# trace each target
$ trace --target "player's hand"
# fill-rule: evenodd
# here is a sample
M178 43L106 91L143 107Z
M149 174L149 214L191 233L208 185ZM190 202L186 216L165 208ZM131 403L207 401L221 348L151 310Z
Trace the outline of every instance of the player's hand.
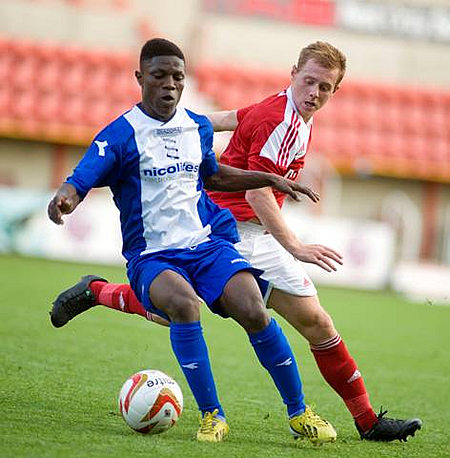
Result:
M319 202L321 196L317 192L306 186L303 186L298 183L297 182L280 177L279 178L272 187L291 196L295 201L301 201L301 198L299 194L303 194L310 198L314 203Z
M49 203L47 211L50 219L52 221L56 224L60 225L64 224L62 216L66 214L70 214L75 208L72 202L65 196L60 195L56 194L55 196Z
M342 255L334 250L328 247L321 245L311 244L313 245L302 245L299 249L292 253L295 257L301 261L315 264L328 272L337 271L336 263L343 266Z
M53 199L49 202L47 212L50 219L52 221L56 224L61 225L63 224L62 216L68 214L72 213L81 201L74 186L67 183L63 183L56 193Z

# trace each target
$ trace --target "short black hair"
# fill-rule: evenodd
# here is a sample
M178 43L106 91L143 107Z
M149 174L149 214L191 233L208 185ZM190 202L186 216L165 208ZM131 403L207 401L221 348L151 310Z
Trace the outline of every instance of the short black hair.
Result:
M175 56L179 58L185 62L185 58L183 53L179 47L175 44L167 39L161 38L153 38L155 39L148 40L143 46L141 50L140 57L140 63L147 61L157 56Z

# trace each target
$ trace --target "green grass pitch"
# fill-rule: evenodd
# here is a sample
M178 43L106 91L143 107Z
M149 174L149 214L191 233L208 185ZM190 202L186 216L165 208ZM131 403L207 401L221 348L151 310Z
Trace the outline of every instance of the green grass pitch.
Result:
M301 370L307 402L314 405L319 414L333 423L338 432L338 442L315 448L304 441L294 441L289 434L283 405L269 377L259 365L243 331L233 321L220 319L203 309L203 322L219 392L231 429L229 438L221 444L200 444L194 440L198 419L195 403L172 353L167 330L136 316L126 315L100 307L90 310L61 329L52 328L48 315L51 302L59 291L73 284L82 274L95 273L117 282L125 281L124 269L104 266L90 266L0 255L1 291L0 428L0 457L197 457L202 456L243 457L450 457L450 308L425 304L412 304L389 292L370 292L320 288L321 302L331 315L362 371L375 410L381 406L399 418L418 416L424 421L424 428L406 443L370 443L360 441L350 416L341 400L321 378L305 341L284 322L279 320L292 344ZM155 368L170 374L179 382L185 397L185 409L178 424L168 432L157 436L144 436L129 430L118 413L116 396L128 375L145 368Z

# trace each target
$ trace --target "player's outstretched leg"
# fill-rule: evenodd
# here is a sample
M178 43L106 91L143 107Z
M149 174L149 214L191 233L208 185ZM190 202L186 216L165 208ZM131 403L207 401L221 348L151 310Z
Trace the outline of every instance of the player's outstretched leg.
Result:
M362 375L340 336L336 334L335 336L318 345L311 344L311 349L321 372L324 377L342 398L354 418L356 427L362 439L377 441L391 441L395 440L406 441L407 436L412 435L421 427L422 421L416 418L405 420L401 420L383 417L386 412L376 415L372 408Z
M102 305L112 309L129 314L137 314L151 321L168 326L168 322L157 316L147 312L128 284L120 284L110 283L106 280L100 277L93 275L88 275L83 277L78 283L60 294L55 301L52 309L50 313L52 324L56 327L64 326L70 319L96 305Z
M376 441L383 441L387 442L397 440L406 442L408 436L414 436L416 431L421 429L422 421L417 418L406 420L402 420L390 418L383 416L388 412L381 409L377 417L378 421L370 430L365 432L360 428L355 421L355 424L360 434L361 439Z
M51 323L58 328L63 326L71 319L96 305L96 300L94 295L89 286L91 282L97 281L100 282L107 282L107 280L94 275L89 275L82 277L81 281L70 288L60 293L54 302L50 314Z
M301 439L306 438L314 444L319 445L329 442L336 442L337 433L331 424L317 415L310 407L306 406L305 411L301 414L295 416L290 419L289 424L291 433L295 439Z
M389 419L380 414L376 415L371 405L362 375L344 342L335 327L331 318L321 306L317 295L309 296L295 296L274 288L270 297L269 305L289 322L309 341L311 350L321 373L330 386L340 395L354 419L356 427L361 437L366 440L380 441L405 440L409 435L413 435L421 427L421 421L416 418L405 420Z

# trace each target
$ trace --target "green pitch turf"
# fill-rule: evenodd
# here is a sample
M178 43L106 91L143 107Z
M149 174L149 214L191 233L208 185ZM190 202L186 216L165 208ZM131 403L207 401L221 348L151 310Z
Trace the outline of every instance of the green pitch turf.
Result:
M242 330L233 322L215 317L205 309L203 313L203 322L219 392L227 413L231 431L229 438L222 444L199 444L194 439L197 426L197 411L191 394L171 352L167 329L149 323L140 317L125 315L99 306L90 310L59 330L51 326L48 315L51 302L59 291L73 284L82 274L95 273L114 281L125 281L124 269L101 266L89 266L7 256L0 256L1 313L0 318L1 347L0 360L0 457L198 457L202 456L243 457L450 457L450 330L450 308L425 304L412 304L389 292L367 292L320 288L322 303L330 313L353 354L365 379L375 410L381 406L399 418L418 416L423 420L424 428L406 443L370 443L360 441L344 404L322 379L304 340L280 319L295 351L301 370L307 402L315 405L318 413L333 423L338 431L338 442L317 448L303 441L294 441L289 434L283 406L269 377L259 365ZM144 436L129 430L117 412L117 394L128 375L145 368L155 368L171 374L179 383L185 396L185 407L179 423L171 430L159 436Z

